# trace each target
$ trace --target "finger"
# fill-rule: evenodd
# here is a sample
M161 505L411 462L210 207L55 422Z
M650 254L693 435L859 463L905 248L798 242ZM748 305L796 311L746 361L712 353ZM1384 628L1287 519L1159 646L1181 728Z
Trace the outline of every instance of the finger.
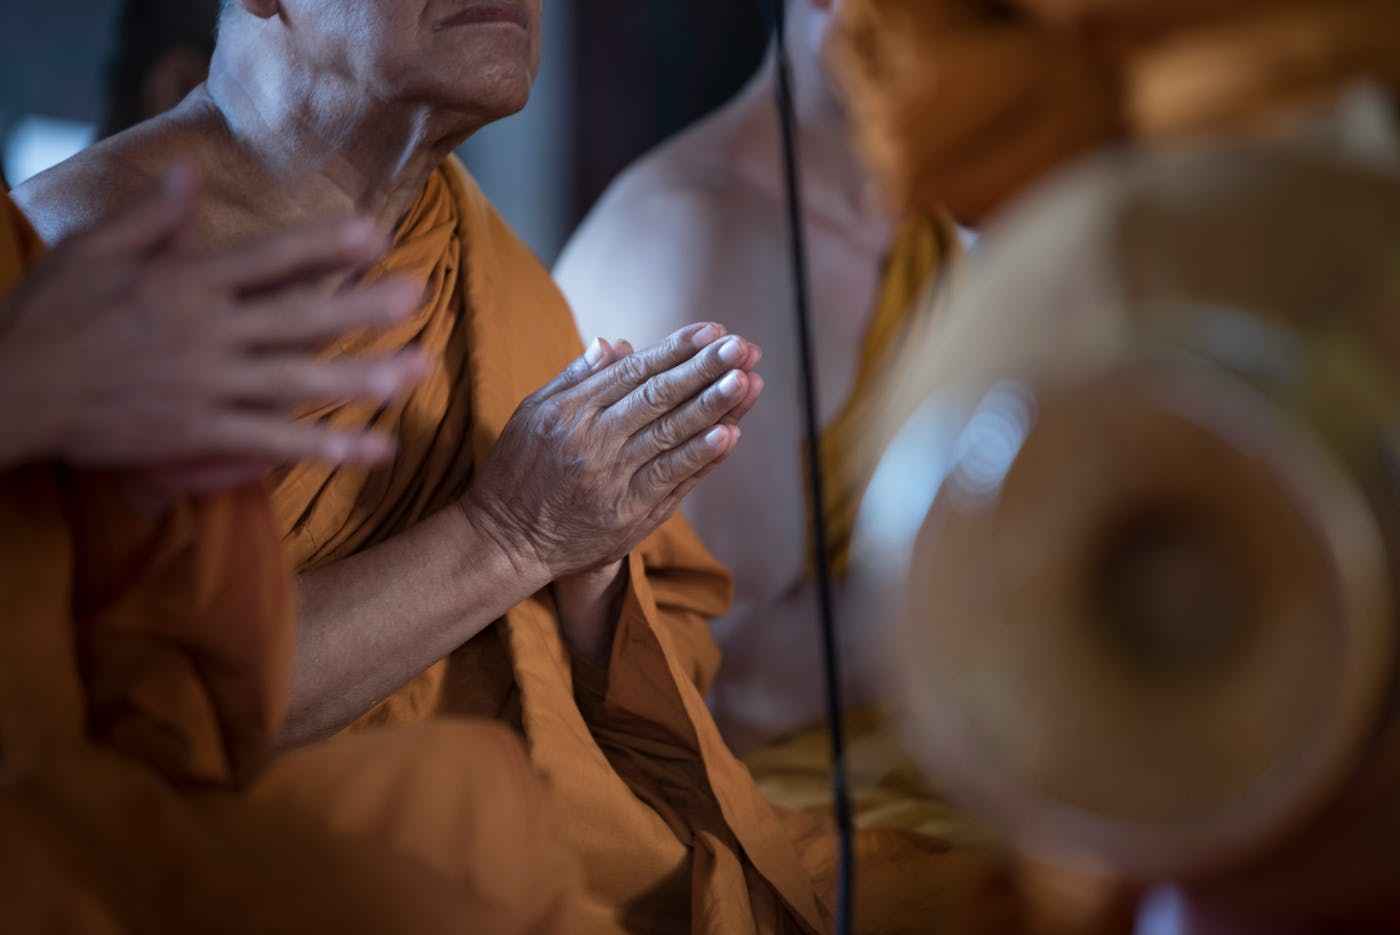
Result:
M239 460L210 460L172 466L144 472L145 479L163 491L188 494L203 494L242 486L256 481L263 477L274 465L259 461Z
M721 424L733 426L737 426L749 413L757 403L766 385L762 376L757 374L750 374L748 392L743 400L720 420Z
M158 187L143 198L132 208L84 238L88 247L103 253L142 254L157 250L177 238L195 222L200 182L198 172L186 163L177 162L168 167L162 175Z
M663 523L673 515L698 485L728 458L728 453L717 459L682 484L652 510L647 519L648 524L654 527Z
M605 412L605 418L630 436L700 394L709 386L743 363L748 357L748 343L738 336L728 336L706 348L684 363L652 376ZM737 398L730 402L731 407L738 402ZM627 360L617 367L627 365ZM637 359L637 354L628 361Z
M758 345L750 342L750 353L748 358L739 369L751 372L760 364L763 358L763 353L762 348Z
M659 454L677 448L696 436L717 425L730 412L742 403L749 394L751 376L738 370L728 373L692 400L665 414L632 437L624 447L623 460L625 464L640 464L650 460Z
M217 383L223 399L234 402L264 405L294 406L359 400L380 403L396 398L423 379L428 369L426 358L420 352L410 351L383 358L343 358L330 361L291 355L253 359L229 370Z
M633 353L609 367L580 386L578 392L587 396L594 405L605 408L618 402L659 374L664 373L688 361L723 337L725 332L722 326L712 323L696 323L679 330L660 343L639 353ZM712 379L722 374L722 369Z
M741 434L737 427L717 426L679 447L658 456L642 468L634 477L634 489L638 495L650 499L663 500L685 482L702 471L716 464L731 453Z
M275 414L247 412L233 412L208 421L191 439L190 447L203 457L254 460L272 464L310 462L334 465L367 465L381 462L391 456L397 447L393 437L384 433L336 430L313 424L297 424Z
M329 298L304 289L245 302L227 324L228 334L237 346L248 348L304 347L325 344L355 331L388 327L407 319L420 305L422 289L412 280L394 276Z
M526 398L525 404L536 404L576 386L613 363L618 356L615 348L604 339L595 338L587 347L582 355L576 359L549 383Z
M322 223L302 230L289 231L262 238L205 260L202 269L213 286L241 293L249 293L279 287L291 282L308 282L332 272L352 269L371 262L383 254L387 245L385 236L375 223L365 218Z

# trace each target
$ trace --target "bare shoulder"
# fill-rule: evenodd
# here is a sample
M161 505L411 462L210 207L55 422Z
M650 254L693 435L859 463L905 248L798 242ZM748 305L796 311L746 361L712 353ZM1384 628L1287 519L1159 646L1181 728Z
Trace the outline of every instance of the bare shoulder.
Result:
M45 242L52 244L91 229L121 213L150 191L157 182L161 168L169 157L169 147L146 125L99 143L24 183L11 194Z
M735 316L745 296L751 304L757 288L772 268L772 244L781 242L781 205L710 154L687 152L674 143L658 150L630 168L608 190L572 238L555 270L557 277L585 332L608 334L612 330L650 340L692 321ZM743 328L744 322L732 320L725 323ZM716 308L726 308L727 315L717 315Z

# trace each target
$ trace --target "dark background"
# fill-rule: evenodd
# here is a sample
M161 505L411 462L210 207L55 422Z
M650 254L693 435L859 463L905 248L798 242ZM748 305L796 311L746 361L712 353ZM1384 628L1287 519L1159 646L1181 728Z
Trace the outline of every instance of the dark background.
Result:
M486 130L464 148L463 155L497 205L546 262L550 262L593 201L622 168L652 146L714 108L734 93L757 67L766 43L760 0L546 0L546 53L535 98L523 114ZM93 126L101 119L106 67L114 47L119 0L0 0L0 145L36 115Z

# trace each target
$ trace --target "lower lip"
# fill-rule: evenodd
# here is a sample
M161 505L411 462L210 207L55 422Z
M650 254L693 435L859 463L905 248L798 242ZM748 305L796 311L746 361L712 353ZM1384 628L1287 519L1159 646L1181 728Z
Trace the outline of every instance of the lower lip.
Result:
M440 28L449 28L472 25L503 25L514 26L525 31L527 24L523 11L495 4L480 4L469 8L443 22Z

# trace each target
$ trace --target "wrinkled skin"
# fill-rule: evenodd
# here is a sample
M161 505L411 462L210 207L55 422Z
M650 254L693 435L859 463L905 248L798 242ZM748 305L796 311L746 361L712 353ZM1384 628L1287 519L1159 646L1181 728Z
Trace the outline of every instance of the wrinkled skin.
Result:
M318 361L316 348L357 329L390 325L412 312L418 291L409 283L391 281L329 295L316 284L324 274L369 263L384 248L384 239L372 223L358 221L326 223L201 256L183 245L197 202L198 184L187 168L169 172L161 189L108 225L62 243L42 260L3 304L0 346L6 408L24 412L15 421L33 433L24 450L9 452L11 459L56 457L84 467L145 469L182 488L204 489L244 480L283 460L372 463L391 454L393 441L375 433L351 434L292 423L292 407L346 398L386 399L414 384L423 371L423 361L411 354L383 360Z

